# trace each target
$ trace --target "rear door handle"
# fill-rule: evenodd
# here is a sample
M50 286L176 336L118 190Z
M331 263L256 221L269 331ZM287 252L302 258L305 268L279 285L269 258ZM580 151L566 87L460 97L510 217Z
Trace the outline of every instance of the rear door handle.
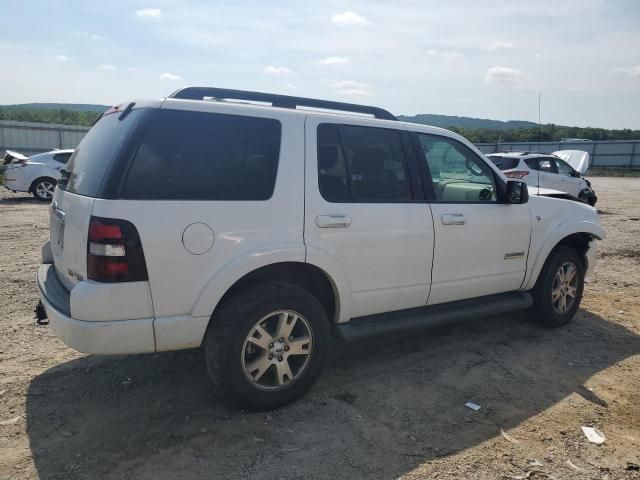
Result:
M320 228L345 228L351 225L351 218L347 215L320 215L316 217L316 225Z
M442 224L447 225L463 225L467 222L464 214L460 213L455 213L451 214L442 214L441 219Z
M53 202L51 206L51 209L61 222L64 223L66 215L66 213L62 210L58 208L58 206L57 202Z

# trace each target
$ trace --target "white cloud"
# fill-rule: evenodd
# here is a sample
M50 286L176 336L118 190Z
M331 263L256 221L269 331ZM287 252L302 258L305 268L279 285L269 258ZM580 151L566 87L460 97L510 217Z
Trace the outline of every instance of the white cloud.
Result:
M332 65L345 64L349 62L349 57L329 56L331 57L327 57L320 60L319 63L325 65Z
M141 18L158 19L162 18L162 10L158 8L145 8L136 11L136 15Z
M180 81L184 79L181 76L170 73L164 73L159 76L160 80L165 81Z
M495 40L497 41L493 41L488 47L488 50L491 51L503 50L512 49L515 47L512 43L499 40Z
M488 83L506 83L513 84L521 82L525 80L526 76L523 71L503 66L494 66L487 70L484 80Z
M298 87L295 85L291 84L287 84L286 87L289 90L297 90Z
M640 77L640 65L629 67L617 67L613 68L610 72L615 75L619 75L631 77Z
M98 41L105 40L105 37L102 36L97 34L92 34L91 37L92 40L96 40Z
M372 95L372 86L368 84L356 81L350 80L331 80L330 83L332 87L336 89L339 93L344 95L361 96L367 96Z
M293 74L292 70L286 67L280 66L268 66L263 69L263 73L270 75L279 76L287 76Z
M427 54L433 56L434 56L451 59L456 58L460 58L464 56L464 54L460 52L451 50L449 51L440 50L431 48L432 49L427 50Z
M98 71L105 72L113 72L117 71L117 68L115 66L106 64L102 64L104 65L99 65L97 68Z
M331 19L331 23L338 26L345 27L350 26L354 26L367 25L371 23L367 18L356 13L352 11L345 11L341 13L334 14Z
M62 54L58 54L53 58L57 61L62 62L68 62L73 60L73 58Z

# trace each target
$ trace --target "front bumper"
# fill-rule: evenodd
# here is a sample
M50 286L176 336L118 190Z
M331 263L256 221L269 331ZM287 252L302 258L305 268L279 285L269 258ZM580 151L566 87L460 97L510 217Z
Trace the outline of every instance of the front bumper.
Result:
M92 321L78 320L71 317L70 300L70 293L59 280L53 264L44 264L39 267L37 275L37 284L39 295L48 317L52 330L65 344L78 351L86 353L111 355L116 354L150 353L155 352L155 344L153 322L154 318L144 318L132 320L104 321Z

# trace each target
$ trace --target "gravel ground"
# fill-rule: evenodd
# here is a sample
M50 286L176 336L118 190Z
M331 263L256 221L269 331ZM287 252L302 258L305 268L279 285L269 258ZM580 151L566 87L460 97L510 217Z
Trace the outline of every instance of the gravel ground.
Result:
M48 236L48 208L27 196L0 192L0 479L122 479L241 478L264 479L325 478L373 479L484 478L640 479L640 327L640 178L593 178L601 218L609 236L601 245L599 265L587 284L582 307L572 325L551 331L529 323L521 313L484 318L412 336L364 342L350 347L335 347L330 364L314 389L297 403L273 412L256 414L239 411L218 402L206 377L201 352L192 351L136 356L104 357L80 354L64 346L47 328L34 325L32 311L37 301L33 276L39 261L39 248ZM603 446L588 443L580 428L584 424L599 428L607 437ZM483 406L478 412L463 406L469 400Z

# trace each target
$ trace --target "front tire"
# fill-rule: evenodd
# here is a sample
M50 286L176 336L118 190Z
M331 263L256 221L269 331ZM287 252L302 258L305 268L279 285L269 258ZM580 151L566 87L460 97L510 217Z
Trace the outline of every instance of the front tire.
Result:
M31 187L31 192L35 198L39 201L46 202L50 202L52 199L55 187L56 187L57 183L55 179L47 177L43 177L35 180Z
M205 336L203 345L208 373L217 391L233 405L254 410L265 410L277 408L290 402L304 394L317 380L325 363L329 345L329 323L323 308L316 298L307 291L297 286L282 282L266 282L239 292L226 301L215 314Z
M535 321L549 327L558 327L567 324L574 316L580 305L584 287L584 262L580 255L572 248L561 246L555 248L549 256L541 272L533 292L534 304L531 310L531 315Z

